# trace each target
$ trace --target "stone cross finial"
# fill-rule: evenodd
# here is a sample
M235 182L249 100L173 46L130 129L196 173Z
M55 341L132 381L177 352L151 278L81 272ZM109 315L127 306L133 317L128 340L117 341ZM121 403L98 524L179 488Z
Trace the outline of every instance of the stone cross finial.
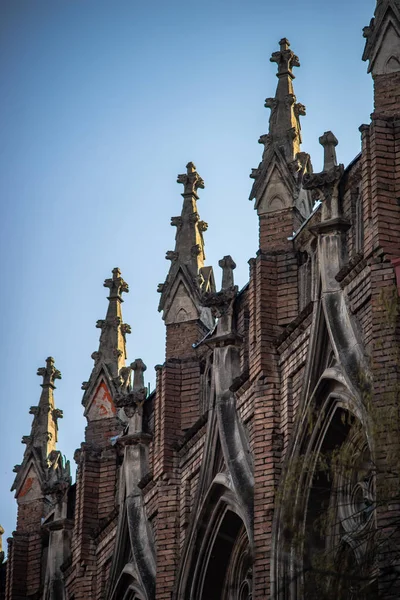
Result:
M127 283L123 279L121 276L121 272L119 268L114 268L112 271L112 278L106 279L104 282L104 287L108 287L110 290L110 298L117 298L122 299L120 295L124 292L129 292L129 287Z
M294 77L292 70L293 67L299 67L300 63L298 58L293 52L290 48L290 44L287 38L282 38L279 43L280 45L280 50L273 53L270 59L271 62L276 62L278 65L278 71L277 76L289 74L293 79Z
M236 267L236 263L235 263L230 255L222 257L224 258L219 261L219 266L223 269L222 282L222 290L230 289L234 287L234 278L233 271Z
M134 391L142 389L145 387L144 380L144 373L147 368L142 359L138 358L130 365L134 373L133 384L133 389Z
M328 171L332 169L337 166L336 150L335 149L338 143L337 139L331 131L326 131L319 139L319 143L323 146L324 150L324 165L323 170Z
M43 377L43 383L40 385L43 387L50 387L54 389L55 387L54 381L57 379L61 379L61 372L54 367L54 360L51 356L46 359L46 367L42 367L37 370L37 375Z
M197 172L196 167L193 162L189 162L186 166L187 170L187 173L178 175L177 182L184 185L184 191L183 196L188 195L193 195L197 197L197 189L199 188L204 189L204 182Z

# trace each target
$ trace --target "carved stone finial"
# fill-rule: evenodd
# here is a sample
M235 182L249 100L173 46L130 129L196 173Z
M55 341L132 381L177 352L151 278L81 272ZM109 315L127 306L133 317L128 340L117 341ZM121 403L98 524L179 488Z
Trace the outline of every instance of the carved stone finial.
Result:
M125 414L129 421L129 433L134 434L142 431L143 417L143 405L147 396L147 391L144 382L144 373L146 366L139 357L128 367L124 367L120 370L118 378L115 379L119 389L118 393L115 399L116 406L124 409ZM134 374L132 389L130 388L131 370Z
M323 146L324 150L324 165L323 170L328 171L332 169L337 166L336 152L335 148L338 144L338 140L331 131L326 131L319 139L319 143Z
M334 219L342 218L340 202L339 201L339 186L345 167L341 164L337 164L335 147L338 143L337 139L331 131L323 133L325 134L319 138L319 141L324 148L324 170L320 173L313 173L305 174L303 178L303 188L316 193L323 202L322 206L321 217L322 222L328 221Z
M187 173L178 175L177 182L184 185L184 191L183 196L188 195L194 195L197 199L197 188L204 189L204 181L197 172L195 166L193 162L189 162L186 166L187 170Z
M230 255L225 255L219 262L219 266L223 269L222 282L222 290L226 290L234 287L234 278L233 271L236 267L236 263L235 263Z
M292 70L293 67L299 67L300 63L298 58L293 52L290 48L290 44L287 38L282 38L279 43L280 45L280 50L273 53L270 59L271 62L276 62L278 66L278 70L277 77L289 74L293 79L294 77Z
M130 366L134 373L133 384L133 389L134 391L142 389L145 387L144 380L144 372L146 371L147 367L142 360L143 359L137 358Z
M43 377L43 383L41 384L42 388L47 387L55 388L54 381L57 379L61 379L61 372L54 367L54 360L51 356L46 359L46 367L42 367L37 370L37 375Z
M122 297L121 296L123 292L129 292L129 287L127 283L123 279L121 276L121 272L119 268L114 268L112 271L112 278L106 279L104 282L104 287L108 287L110 290L110 294L109 299L113 298L117 298L122 301Z

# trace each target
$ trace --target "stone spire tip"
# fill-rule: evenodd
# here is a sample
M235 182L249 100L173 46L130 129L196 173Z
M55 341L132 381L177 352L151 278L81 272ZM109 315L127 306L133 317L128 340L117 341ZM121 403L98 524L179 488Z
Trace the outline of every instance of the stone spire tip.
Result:
M177 177L177 183L184 184L184 191L182 195L183 197L188 196L193 196L198 200L197 192L197 188L204 189L204 181L197 172L195 164L193 162L189 162L186 166L187 173L183 174L179 174Z
M206 222L200 219L197 206L198 195L196 190L205 188L204 181L197 171L194 163L191 161L186 164L186 173L177 175L177 182L185 187L182 194L183 200L181 215L171 217L171 225L176 227L175 244L175 249L167 251L165 256L171 263L165 283L159 285L158 290L161 294L159 310L164 310L164 319L170 308L169 301L172 300L171 289L172 284L181 273L184 277L188 277L190 292L194 294L194 304L198 301L201 290L213 280L210 269L206 277L204 275L205 247L203 233L207 230L208 226Z
M46 360L46 366L42 367L37 370L37 375L43 377L43 383L40 385L43 387L50 387L55 388L54 381L62 378L60 371L54 367L55 362L53 357L48 357Z
M290 48L290 41L286 38L282 38L279 42L280 47L279 51L273 52L270 59L271 62L276 62L278 66L278 70L277 77L281 77L285 75L289 75L294 80L294 76L292 70L293 67L299 67L300 65L299 59Z
M112 278L105 279L103 286L110 289L110 295L108 299L118 297L122 302L122 296L121 298L122 293L129 293L129 285L125 282L121 276L121 270L116 266L112 271Z
M101 319L97 320L96 327L101 329L98 351L93 352L91 356L95 362L95 367L101 361L107 363L114 376L117 376L121 367L123 367L126 356L126 334L131 334L131 326L123 322L122 315L121 305L123 301L122 294L129 292L129 287L122 277L120 268L116 267L112 271L112 277L105 280L103 285L110 290L108 297L109 302L105 320ZM84 382L82 389L88 390L89 386L89 382Z

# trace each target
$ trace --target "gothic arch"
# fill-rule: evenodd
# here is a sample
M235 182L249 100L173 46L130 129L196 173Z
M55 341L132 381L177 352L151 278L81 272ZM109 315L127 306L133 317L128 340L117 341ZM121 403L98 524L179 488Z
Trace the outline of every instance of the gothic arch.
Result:
M400 56L396 55L391 55L388 59L385 64L384 71L385 74L394 73L399 71L400 69Z
M143 595L140 584L138 582L133 565L127 564L123 570L110 597L110 600L148 600Z
M252 550L245 524L245 518L241 510L240 504L230 486L228 476L219 473L214 480L198 515L191 540L191 550L181 572L176 598L180 600L246 600L251 597L252 557Z
M269 201L269 205L268 210L272 212L273 211L275 211L280 210L285 207L285 203L281 197L282 196L276 195Z
M371 576L371 546L374 530L374 479L370 448L362 407L354 399L340 377L334 377L338 369L328 368L319 381L298 429L297 444L293 446L288 459L288 472L282 487L281 505L278 510L274 525L273 569L271 573L277 598L288 600L304 597L308 599L330 597L352 599L372 598L374 582Z

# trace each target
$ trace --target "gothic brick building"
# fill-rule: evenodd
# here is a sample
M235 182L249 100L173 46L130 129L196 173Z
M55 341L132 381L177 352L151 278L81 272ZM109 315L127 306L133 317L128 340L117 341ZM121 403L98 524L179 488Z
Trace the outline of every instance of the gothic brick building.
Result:
M82 385L84 414L87 420L85 440L74 456L77 466L76 484L71 485L70 468L56 448L59 411L54 406L55 381L61 376L50 357L38 372L43 379L39 404L32 407L32 433L24 438L26 449L13 486L18 506L17 528L9 542L5 599L62 600L218 600L326 598L400 598L400 581L399 408L400 172L400 0L378 0L374 19L364 31L366 42L364 56L373 78L375 103L370 124L361 125L362 150L347 168L337 162L333 132L323 133L324 170L314 174L309 154L301 149L300 117L306 113L293 92L293 70L300 62L285 38L270 60L278 66L276 94L265 102L271 110L269 133L259 138L264 147L261 163L252 173L252 194L259 219L259 250L250 263L249 282L240 292L234 282L234 262L229 255L221 259L222 289L216 292L213 268L204 264L204 236L207 226L197 211L198 191L205 185L192 162L177 182L183 185L183 211L170 222L176 229L175 250L166 254L171 263L165 283L159 285L160 307L166 327L166 353L164 363L156 366L157 384L152 394L144 386L142 359L126 364L125 337L131 330L122 317L122 294L129 290L118 268L104 284L109 290L107 315L96 324L102 333L89 380Z

